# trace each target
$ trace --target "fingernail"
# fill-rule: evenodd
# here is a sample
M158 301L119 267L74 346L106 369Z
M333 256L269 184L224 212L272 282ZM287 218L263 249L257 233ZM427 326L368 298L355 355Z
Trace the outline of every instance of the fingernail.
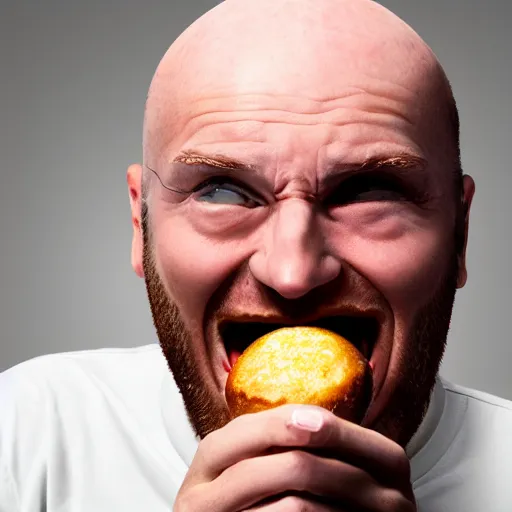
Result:
M323 424L323 416L320 411L310 408L304 407L302 408L298 408L293 411L291 418L291 423L294 427L312 432L318 432L322 428Z

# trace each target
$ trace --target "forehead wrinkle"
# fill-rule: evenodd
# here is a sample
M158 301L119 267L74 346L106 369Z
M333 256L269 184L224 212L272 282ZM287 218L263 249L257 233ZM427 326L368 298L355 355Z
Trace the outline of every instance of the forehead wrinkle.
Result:
M379 106L374 109L388 111L399 116L406 117L402 111L404 106L413 102L418 94L397 84L388 83L387 87L368 87L346 85L339 91L328 96L319 94L316 98L312 92L307 94L281 94L274 92L265 92L259 91L245 92L238 90L233 90L228 93L211 95L200 94L195 99L191 98L188 103L190 107L188 112L196 110L196 115L212 113L247 112L252 112L260 110L277 111L281 110L301 114L321 114L330 112L339 108L356 106L366 101L373 103L385 103L387 107Z
M233 124L246 121L258 121L265 125L310 126L320 126L345 127L353 125L377 126L383 128L393 128L396 132L396 124L398 120L402 123L413 126L415 124L405 117L400 117L385 113L368 111L359 109L345 109L353 112L352 118L338 119L330 119L335 117L335 112L327 114L300 114L294 113L290 114L283 111L254 111L251 118L237 117L238 113L225 113L226 119L217 119L217 113L208 113L195 116L186 123L182 132L190 131L196 138L201 130L211 128L220 125ZM277 115L278 118L269 116L271 114ZM288 115L290 119L282 119ZM235 119L230 119L230 114ZM221 139L218 143L222 143Z
M244 103L251 104L251 100L258 100L262 98L268 101L275 100L276 104L281 105L299 100L310 104L311 111L319 111L316 105L321 104L327 105L327 109L333 108L328 104L361 94L377 96L396 101L405 101L416 96L417 92L414 88L398 82L388 80L384 77L373 78L360 73L359 79L364 78L365 85L357 84L355 79L351 80L355 83L347 82L343 83L339 91L328 94L317 87L306 93L301 88L301 94L295 94L275 91L269 87L269 91L262 91L257 89L253 82L247 85L246 90L242 90L240 84L227 85L222 88L214 89L210 87L202 91L197 91L198 100L191 99L191 104L197 101L206 102L215 102L221 100L235 101L239 105Z
M409 126L415 126L414 109L408 108L398 100L380 96L366 92L360 88L344 96L321 101L302 96L250 95L216 97L196 100L183 120L183 132L192 132L195 137L200 129L240 122L253 125L249 130L253 139L262 124L314 125L329 124L336 126L344 126L363 121L379 126L386 127L398 120Z

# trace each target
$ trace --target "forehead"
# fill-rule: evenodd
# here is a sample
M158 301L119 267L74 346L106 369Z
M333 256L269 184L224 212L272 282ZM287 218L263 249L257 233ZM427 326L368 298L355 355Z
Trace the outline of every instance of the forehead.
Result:
M242 93L235 91L191 99L187 106L187 115L183 116L175 136L169 137L162 133L163 143L158 154L161 166L173 160L178 153L189 151L208 155L229 157L261 169L283 173L306 172L313 175L325 172L333 165L360 163L373 158L383 158L406 154L430 161L436 168L435 161L441 153L432 150L438 146L430 144L432 131L421 114L415 93L403 87L366 80L364 87L354 77L352 83L339 88L337 92L323 98L319 93L310 96L304 93L278 94L270 88L265 92Z
M377 156L382 153L398 154L406 152L420 156L426 154L421 145L421 140L411 136L414 127L407 114L382 102L380 106L378 100L367 101L363 98L352 98L348 96L337 100L311 102L309 98L299 97L287 98L282 104L275 95L270 94L241 98L236 96L219 98L215 109L211 109L197 102L194 106L195 115L182 125L182 132L168 147L164 154L170 158L177 151L198 151L205 154L227 154L256 167L288 166L295 167L305 166L327 168L332 161L349 160L361 161Z
M440 159L448 147L446 124L440 115L446 95L439 67L431 52L406 25L385 20L384 29L370 16L364 23L354 22L342 28L328 19L317 20L310 9L304 19L288 24L285 29L270 20L262 38L260 23L247 24L247 14L237 26L235 18L229 27L233 30L195 30L169 50L155 76L148 101L147 130L152 146L151 162L158 157L168 161L180 151L197 149L207 153L227 153L238 158L281 161L293 164L298 159L310 159L305 164L310 167L312 159L354 158L360 160L385 150L396 154L405 148L429 160Z

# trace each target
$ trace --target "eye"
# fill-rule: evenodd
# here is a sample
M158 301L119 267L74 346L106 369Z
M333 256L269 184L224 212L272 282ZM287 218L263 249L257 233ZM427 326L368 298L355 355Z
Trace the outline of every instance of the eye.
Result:
M395 202L412 200L404 186L400 183L388 177L380 176L362 176L358 177L353 177L340 184L327 198L326 202L328 206L339 206L353 203L379 201L390 201Z
M197 195L196 200L213 204L231 205L240 206L248 208L254 208L262 205L261 199L255 194L251 192L244 187L227 178L211 178L194 189L194 191Z

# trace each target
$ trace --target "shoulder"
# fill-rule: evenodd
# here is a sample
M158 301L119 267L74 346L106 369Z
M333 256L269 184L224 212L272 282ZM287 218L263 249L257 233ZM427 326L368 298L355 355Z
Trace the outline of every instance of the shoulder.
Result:
M512 413L512 401L481 391L455 384L444 379L442 379L442 383L445 390L449 397L455 399L461 399L467 401L468 406L480 407L480 408L501 410L505 414Z
M469 442L474 449L478 446L484 457L485 452L494 453L495 447L499 445L503 457L512 460L512 402L503 398L481 391L442 381L446 391L445 405L451 412L445 411L448 416L460 418L459 429L459 438L463 444Z
M135 432L148 433L147 424L154 428L160 389L164 377L170 373L158 343L129 349L112 348L52 354L33 358L0 373L0 479L9 485L0 486L0 510L14 510L21 497L36 496L49 480L59 484L58 493L71 493L69 474L79 475L89 467L105 467L109 460L128 451L122 442ZM66 470L73 464L77 465L71 473Z
M92 416L98 421L117 405L122 404L123 409L145 415L150 400L146 396L152 396L160 387L164 375L168 372L165 359L158 344L125 349L99 349L44 355L23 362L5 371L0 374L0 459L5 467L10 467L17 485L21 485L38 460L44 467L48 446L56 447L57 439L65 438L64 432L75 435Z
M415 493L421 510L488 510L497 511L512 510L512 493L509 481L512 468L512 403L508 400L477 390L455 384L441 378L444 390L443 405L439 421L429 440L416 459L416 471L419 476L415 482Z
M138 378L148 379L148 383L161 377L166 368L165 360L157 343L133 348L113 348L66 352L46 355L33 358L12 367L0 374L0 433L10 426L12 427L20 421L39 421L47 414L52 405L70 398L77 402L82 395L86 395L94 386L113 389L126 389L127 384Z
M45 385L63 384L66 379L71 381L79 379L81 375L87 375L107 378L112 377L119 378L122 374L147 372L165 364L159 345L151 344L133 348L108 348L56 353L36 357L18 364L0 373L0 394L23 392L27 397L39 395L38 389Z

